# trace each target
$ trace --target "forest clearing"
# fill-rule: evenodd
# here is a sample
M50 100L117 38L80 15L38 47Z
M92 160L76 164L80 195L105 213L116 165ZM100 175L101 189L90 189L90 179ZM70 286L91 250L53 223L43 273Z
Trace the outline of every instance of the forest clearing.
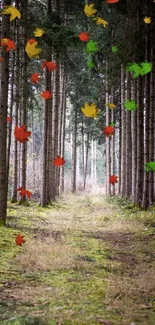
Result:
M0 245L0 257L1 261L0 276L0 325L64 325L75 324L136 325L155 325L155 274L154 270L155 262L155 236L154 232L155 222L155 209L149 212L139 211L130 203L113 199L108 202L100 195L69 195L62 198L52 207L44 209L33 204L27 208L9 204L8 209L7 227L1 228ZM25 236L25 244L21 247L15 245L15 236L19 233Z
M100 325L155 325L155 74L155 0L2 0L0 4L0 171L0 325Z

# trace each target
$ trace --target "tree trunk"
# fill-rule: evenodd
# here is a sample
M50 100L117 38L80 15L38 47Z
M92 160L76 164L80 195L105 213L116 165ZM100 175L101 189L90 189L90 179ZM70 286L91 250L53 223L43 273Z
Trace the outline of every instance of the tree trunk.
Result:
M125 196L125 192L126 180L125 176L126 174L126 111L124 107L125 97L125 75L124 68L122 65L121 70L121 122L122 126L121 131L121 137L122 141L121 150L121 195L124 196Z
M125 195L128 197L130 197L132 190L132 186L131 188L132 182L132 151L131 132L131 112L127 110L126 111L126 182ZM126 83L127 87L126 92L126 101L127 99L131 100L131 90L129 77L129 73L127 71L126 76Z
M106 137L106 195L111 195L111 185L109 181L111 174L111 166L110 149L110 138L108 137ZM109 126L110 122L110 110L107 104L109 101L109 93L108 76L108 63L106 63L106 126Z
M0 116L1 116L0 121L0 176L0 225L4 225L6 220L7 198L7 192L6 171L6 161L7 139L7 126L6 119L7 115L8 99L8 92L9 70L9 55L7 51L6 53L6 48L2 46L2 55L4 59L1 63L1 89L0 87L1 95ZM9 22L10 18L8 15L2 15L2 38L8 38L9 36L9 30L10 26ZM4 6L8 6L12 4L10 0L4 0L3 3Z
M77 137L77 106L75 106L74 117L74 127L72 133L73 131L73 136L72 153L72 192L76 193L76 172L77 166L76 166L77 150L77 145L76 141Z
M84 173L84 191L86 188L86 183L87 173L88 161L89 147L89 139L90 135L88 131L87 135L86 150L85 166Z

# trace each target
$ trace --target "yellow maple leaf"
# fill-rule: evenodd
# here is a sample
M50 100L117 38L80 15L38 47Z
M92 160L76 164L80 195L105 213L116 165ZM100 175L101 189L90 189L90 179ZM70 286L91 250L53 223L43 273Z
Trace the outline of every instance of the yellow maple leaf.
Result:
M144 21L146 24L150 24L151 22L151 21L150 17L146 17L145 16Z
M106 106L107 106L111 109L116 109L116 105L112 103L107 103Z
M93 118L97 117L97 116L100 111L96 106L97 105L93 103L89 105L86 101L85 105L86 106L81 108L81 109L83 113L86 117L93 117Z
M17 9L13 6L5 6L2 12L2 14L10 14L10 21L12 21L17 18L19 19L21 18L21 14L18 9Z
M33 32L35 37L40 37L44 34L44 30L40 28L35 28L37 29Z
M84 10L85 14L89 17L93 16L97 11L97 10L93 8L94 6L94 4L88 5L87 3L84 8Z
M97 22L95 23L99 25L102 24L103 24L103 25L105 29L108 25L108 22L103 19L99 17L97 17L93 19Z
M29 40L26 45L25 50L27 54L30 58L39 58L38 55L42 50L41 48L37 48L38 42L34 40Z

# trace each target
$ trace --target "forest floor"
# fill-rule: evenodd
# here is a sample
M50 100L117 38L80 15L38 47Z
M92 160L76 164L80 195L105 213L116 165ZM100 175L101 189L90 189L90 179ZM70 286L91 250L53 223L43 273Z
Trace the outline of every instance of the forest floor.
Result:
M8 208L7 227L0 227L0 325L86 325L97 325L101 324L110 325L155 325L155 208L146 211L140 211L129 202L128 203L119 198L107 200L100 195L86 194L82 195L67 195L59 200L51 207L44 209L31 202L29 208L9 203ZM22 246L16 246L15 239L17 234L25 235L26 243Z

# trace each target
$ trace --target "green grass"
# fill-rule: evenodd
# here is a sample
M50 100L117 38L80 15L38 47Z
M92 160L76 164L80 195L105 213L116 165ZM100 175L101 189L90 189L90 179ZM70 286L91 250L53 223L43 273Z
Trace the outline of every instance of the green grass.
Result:
M129 202L122 201L118 198L105 200L102 196L89 195L85 196L79 195L68 195L59 200L50 207L44 209L32 203L27 207L9 203L8 208L7 227L0 227L0 325L49 325L90 324L96 325L108 322L113 325L128 325L134 322L138 325L153 325L155 321L154 311L155 305L155 284L154 270L155 266L154 253L154 246L155 242L154 231L155 209L146 212L134 209ZM25 236L26 242L22 247L15 246L15 238L18 233Z

